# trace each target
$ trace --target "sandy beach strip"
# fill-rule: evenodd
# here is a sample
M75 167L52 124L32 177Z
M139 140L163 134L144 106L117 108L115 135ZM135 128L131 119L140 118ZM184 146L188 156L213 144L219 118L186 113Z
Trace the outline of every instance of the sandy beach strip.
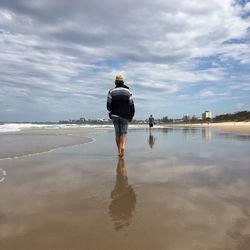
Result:
M207 123L189 124L183 124L165 125L168 126L174 127L178 127L203 128L213 128L217 129L221 131L235 133L246 134L250 134L250 122L223 122L219 123Z

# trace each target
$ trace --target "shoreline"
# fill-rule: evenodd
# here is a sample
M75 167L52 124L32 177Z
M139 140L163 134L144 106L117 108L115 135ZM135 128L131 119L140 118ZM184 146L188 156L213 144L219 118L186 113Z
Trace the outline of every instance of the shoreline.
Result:
M15 159L23 157L31 156L44 153L51 152L58 149L67 147L76 146L93 142L96 140L88 136L75 135L71 134L43 134L25 133L21 134L20 132L15 134L5 134L1 135L0 150L0 161L5 160L11 159Z
M22 127L22 126L15 128L18 130L0 131L0 135L27 134L31 133L35 135L40 134L47 135L51 134L55 134L55 130L57 135L70 135L85 136L94 131L102 131L113 130L113 124L109 125L77 126L76 125L70 126L64 126L64 125L56 127L45 126L39 127ZM205 123L191 123L171 124L169 123L155 124L154 128L196 128L211 128L226 132L241 134L250 134L250 122L227 122ZM148 129L148 124L140 124L131 122L129 125L129 129Z

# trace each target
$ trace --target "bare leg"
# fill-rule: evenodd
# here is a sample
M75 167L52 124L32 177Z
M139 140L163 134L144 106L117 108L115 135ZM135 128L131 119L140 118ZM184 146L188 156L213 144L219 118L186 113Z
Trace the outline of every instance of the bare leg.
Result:
M124 135L120 136L120 142L119 146L120 150L120 155L119 153L120 157L123 157L125 152L125 148L127 141L127 135Z
M120 149L120 136L116 136L116 142L119 156L121 154Z

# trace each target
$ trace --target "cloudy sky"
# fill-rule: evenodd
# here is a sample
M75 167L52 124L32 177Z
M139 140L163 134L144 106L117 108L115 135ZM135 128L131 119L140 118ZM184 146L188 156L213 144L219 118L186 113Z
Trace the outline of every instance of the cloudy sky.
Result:
M113 87L115 74L123 74L133 94L136 107L136 119L144 119L152 113L156 117L181 117L185 114L200 116L204 110L209 110L216 114L250 109L250 1L237 0L185 0L177 2L173 0L98 0L54 0L0 0L0 121L39 121L84 118L107 118L106 99L108 90Z

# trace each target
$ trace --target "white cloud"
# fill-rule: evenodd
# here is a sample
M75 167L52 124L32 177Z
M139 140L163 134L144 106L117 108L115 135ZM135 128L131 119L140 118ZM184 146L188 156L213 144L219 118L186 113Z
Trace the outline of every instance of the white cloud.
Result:
M40 95L46 98L47 94L56 98L61 93L71 96L100 100L95 95L98 91L105 101L106 90L110 87L117 72L125 74L132 88L141 92L136 94L140 100L147 98L165 99L166 94L176 94L189 86L200 85L208 81L221 86L227 82L227 77L239 79L237 74L232 72L232 63L241 63L243 68L250 63L249 45L247 41L249 22L249 18L241 16L249 9L249 3L242 7L230 0L194 1L182 1L177 5L175 1L170 0L166 1L119 1L119 4L110 0L106 0L100 5L98 1L81 1L75 0L71 2L64 0L59 3L46 0L42 2L18 1L4 2L0 4L0 54L2 59L0 63L2 73L0 77L1 84L18 89L27 88L36 97ZM217 57L219 61L209 64L201 68L200 61L210 61L209 57ZM100 108L99 113L103 112Z
M0 21L1 23L10 22L13 20L13 14L9 11L5 10L1 10L0 13Z
M245 12L249 12L250 10L250 2L246 3L246 5L244 6L244 10Z
M250 83L240 83L242 84L237 84L229 86L230 89L234 90L249 91L250 91Z
M210 98L215 99L218 101L219 98L220 100L220 97L228 97L229 95L229 93L227 92L218 92L213 90L205 89L203 90L198 93L198 97Z

